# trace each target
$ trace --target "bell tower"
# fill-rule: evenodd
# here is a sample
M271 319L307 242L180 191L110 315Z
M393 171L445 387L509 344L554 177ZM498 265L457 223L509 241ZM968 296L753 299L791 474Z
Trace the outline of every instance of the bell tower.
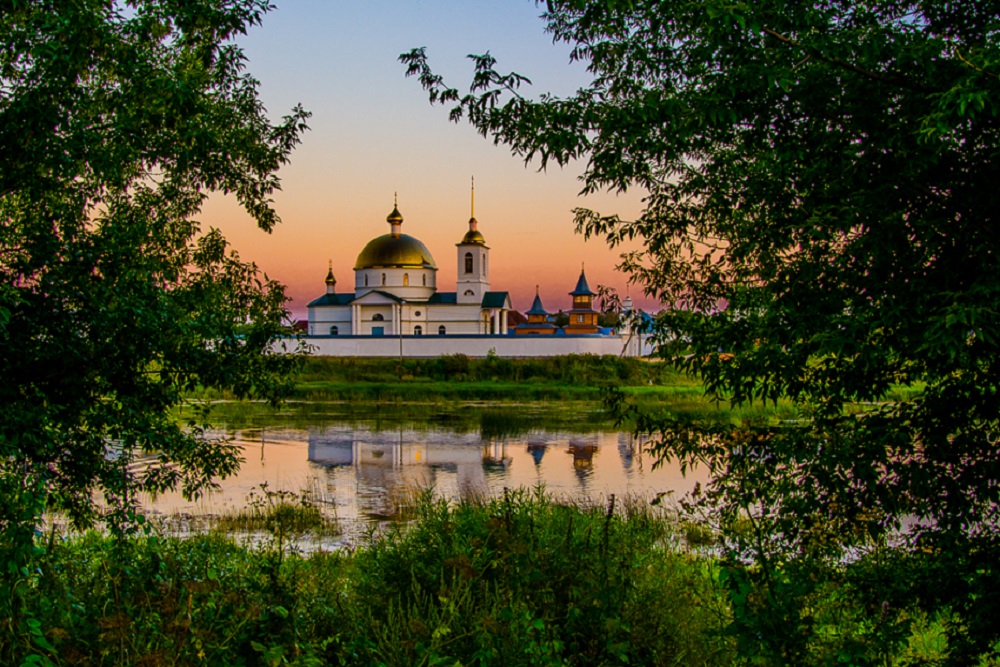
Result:
M488 261L489 249L485 244L485 240L482 234L477 230L477 221L474 215L474 177L473 177L471 193L471 215L469 221L469 229L464 236L461 242L457 244L457 281L456 285L457 303L462 304L482 303L484 297L490 286Z

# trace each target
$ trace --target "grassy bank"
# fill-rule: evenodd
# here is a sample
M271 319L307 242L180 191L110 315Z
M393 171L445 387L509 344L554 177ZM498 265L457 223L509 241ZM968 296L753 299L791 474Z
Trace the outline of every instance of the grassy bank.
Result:
M52 540L38 560L38 569L20 583L16 615L0 621L0 663L127 665L386 665L729 664L729 642L719 631L726 619L725 596L717 586L711 562L676 548L677 535L668 524L639 506L589 509L559 505L527 492L513 492L495 501L452 505L426 498L417 504L417 520L408 527L395 528L355 550L303 556L275 540L251 549L218 532L185 539L146 537L121 544L93 533L73 540ZM288 523L296 511L285 510Z
M581 355L532 359L472 358L457 354L428 359L399 359L307 357L295 379L295 389L289 403L278 411L251 405L218 405L214 412L233 424L262 426L279 419L315 419L324 415L341 421L381 419L428 424L453 424L460 428L472 429L480 411L518 410L517 422L562 423L571 428L584 415L584 424L610 424L613 419L602 411L604 393L609 387L619 388L641 406L708 421L737 422L749 418L779 421L797 417L790 403L780 401L778 405L758 405L735 409L708 399L699 380L683 374L665 363L609 356ZM201 391L192 397L225 402L230 396Z
M456 400L489 401L599 400L603 388L611 386L632 387L652 387L696 395L703 392L697 382L678 373L664 364L610 356L580 355L531 359L471 358L464 355L447 355L430 359L373 359L314 357L307 359L296 380L296 397L314 400L360 400L449 401Z
M417 503L415 522L388 530L357 549L301 555L288 545L288 527L310 519L300 509L274 506L274 517L257 517L273 538L252 547L219 532L184 539L150 536L119 543L95 533L69 540L41 540L36 570L2 578L14 592L0 617L0 664L174 665L738 665L741 638L734 635L724 565L711 556L712 533L700 527L681 524L643 504L625 503L589 508L560 505L535 492L521 491L493 500L452 505L426 497ZM872 645L870 611L858 604L849 585L833 581L807 608L813 628L809 665L838 664L838 656L872 654L883 665L932 664L943 654L939 625L919 618L909 635L893 647Z

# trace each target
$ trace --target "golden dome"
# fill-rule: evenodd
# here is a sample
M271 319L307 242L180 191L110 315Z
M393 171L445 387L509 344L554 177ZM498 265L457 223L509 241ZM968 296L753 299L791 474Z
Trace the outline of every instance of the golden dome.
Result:
M373 239L366 245L357 258L355 269L391 267L408 268L422 268L437 269L433 258L426 246L416 238L405 234L386 234Z
M398 205L394 205L393 211L389 214L388 214L386 219L390 224L395 223L400 223L404 220L402 216L398 209Z
M471 228L464 236L460 245L470 244L485 245L485 240L482 234L477 229Z

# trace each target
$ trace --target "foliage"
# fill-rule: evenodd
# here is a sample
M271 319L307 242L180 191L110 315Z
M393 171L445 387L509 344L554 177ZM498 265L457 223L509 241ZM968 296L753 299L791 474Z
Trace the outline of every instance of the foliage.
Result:
M62 658L65 663L118 665L269 664L399 665L438 664L596 665L600 664L695 665L729 664L728 641L717 632L726 613L724 592L716 585L709 562L669 547L672 525L639 506L580 508L558 505L538 494L519 492L492 501L451 506L424 496L413 527L392 529L350 552L278 555L275 542L251 550L215 533L188 538L138 537L116 541L92 534L72 540L55 539L30 580L26 602L38 624L37 642L29 632L0 634L0 662L16 664L31 655Z
M402 533L391 533L358 555L358 566L371 574L358 582L357 594L372 602L361 620L379 640L369 648L375 661L398 665L471 663L539 665L584 664L702 665L728 664L727 642L716 633L726 613L722 598L701 562L662 548L670 533L670 524L657 519L640 505L627 506L623 514L616 514L614 496L606 507L576 508L548 502L540 492L520 490L486 502L454 505L425 498L416 525ZM657 613L655 605L669 600L670 613Z
M446 381L455 383L489 381L539 384L544 382L594 387L682 383L687 379L667 365L630 357L601 356L589 354L530 358L503 358L495 355L484 358L475 358L462 354L452 354L433 358L407 358L401 364L398 360L387 358L314 357L307 358L298 376L299 382L320 381L371 382L398 381L402 377L412 380Z
M700 499L719 510L732 564L734 597L748 584L761 605L752 614L761 625L742 627L745 655L778 662L799 658L811 626L786 635L782 619L807 617L817 577L855 577L872 560L895 563L872 593L873 630L889 648L899 641L902 603L918 601L932 612L950 610L961 620L950 625L950 662L967 665L1000 640L997 600L979 593L1000 588L1000 452L994 443L1000 424L998 395L1000 254L994 229L1000 198L1000 4L904 1L819 3L621 0L548 0L544 20L554 40L572 46L572 59L586 63L593 80L569 97L523 95L524 76L499 72L491 55L473 56L476 70L469 95L461 95L430 70L423 48L401 56L437 103L453 104L452 119L467 118L482 134L543 165L585 159L584 190L641 188L646 208L636 221L578 209L578 230L605 237L612 246L640 240L643 249L623 254L622 268L668 307L655 321L661 354L702 377L711 395L740 404L792 398L804 413L798 427L704 428L677 420L648 420L643 426L659 435L663 456L708 462L717 479ZM881 403L893 383L924 388L908 400ZM783 582L768 574L778 565L795 576ZM870 655L847 657L857 664L879 660ZM869 410L848 410L850 403L873 403Z
M314 499L314 495L306 492L296 493L282 489L271 490L266 481L250 491L244 507L209 518L214 529L225 533L254 534L267 533L270 537L271 545L280 562L287 550L306 538L314 539L339 533L336 521L325 515Z
M536 490L511 492L499 499L450 505L423 495L412 524L392 527L352 549L312 553L273 541L250 547L217 532L180 539L153 535L113 539L93 533L70 539L51 534L49 547L26 578L24 604L33 624L18 628L0 627L0 659L4 664L185 665L553 665L727 665L737 663L736 640L724 630L730 619L762 629L767 618L747 613L762 604L752 594L727 600L724 584L738 574L719 566L704 527L679 526L672 513L629 501L589 507L561 505ZM949 648L941 633L949 618L930 618L907 608L908 636L902 649L886 652L873 628L882 616L869 613L862 580L815 585L808 601L808 621L815 630L794 657L800 665L859 664L868 655L881 655L886 665L934 664ZM681 536L697 533L700 547L685 546ZM785 626L789 646L797 639L796 624ZM775 576L785 579L790 573L776 569Z
M44 508L64 509L77 525L89 525L101 514L92 492L102 490L114 530L135 526L135 494L179 487L192 497L238 466L237 450L204 435L201 418L179 425L172 410L196 384L275 399L285 391L292 357L271 352L286 316L283 288L238 258L215 229L202 233L196 217L209 192L231 193L265 232L279 222L269 196L278 186L277 171L298 141L307 114L298 107L278 124L271 124L257 96L257 82L244 71L244 56L231 40L256 24L270 7L265 0L218 2L35 0L2 3L0 66L0 461L0 544L13 577L31 554L33 531Z

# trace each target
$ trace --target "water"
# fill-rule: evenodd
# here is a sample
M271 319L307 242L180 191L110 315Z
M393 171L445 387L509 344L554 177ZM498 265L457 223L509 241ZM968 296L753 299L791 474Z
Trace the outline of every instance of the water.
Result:
M543 487L551 497L577 503L603 502L608 496L652 498L667 491L676 495L690 491L703 476L690 473L685 478L676 466L654 466L655 461L641 440L585 413L539 413L527 407L508 411L474 410L449 418L436 413L424 419L392 419L381 413L371 417L294 412L267 416L264 425L230 426L223 430L242 448L244 462L238 474L221 482L221 489L195 503L184 500L179 494L166 494L148 502L150 511L167 515L209 515L230 512L245 506L248 494L266 484L268 489L305 493L338 519L346 536L358 535L374 524L404 518L416 492L425 488L452 500L500 495L504 488Z

